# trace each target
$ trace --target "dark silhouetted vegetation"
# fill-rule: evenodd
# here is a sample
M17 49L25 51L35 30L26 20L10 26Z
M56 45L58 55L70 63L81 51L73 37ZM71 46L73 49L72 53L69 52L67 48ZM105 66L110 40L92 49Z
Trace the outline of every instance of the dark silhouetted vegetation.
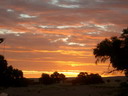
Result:
M60 83L62 80L62 82L66 79L65 75L61 73L61 74L57 72L54 72L54 73L50 75L45 73L42 73L42 75L40 79L39 77L39 82L42 84L47 85L56 83Z
M51 73L51 77L55 83L59 83L60 81L64 81L66 79L65 75L61 73L61 74L56 71L56 73L55 71L52 75Z
M51 78L49 74L43 73L41 77L40 79L39 77L39 82L42 84L46 85L53 84L53 79Z
M110 60L110 63L114 69L115 70L113 70L110 72L117 71L124 71L124 73L127 77L128 75L128 28L126 29L124 29L122 34L118 37L117 36L113 37L109 38L111 39L106 39L102 41L98 44L97 45L93 52L95 56L96 60L96 63L101 62L105 62L106 60Z
M73 85L78 84L83 84L81 85L86 84L86 85L91 84L95 84L104 83L104 81L103 81L101 76L98 74L92 74L94 73L89 74L86 72L80 72L76 78L72 81Z
M8 64L4 57L5 56L0 55L0 86L6 86L4 87L15 86L26 86L27 84L27 78L26 80L23 76L23 72L21 70L13 68L12 66L8 66Z

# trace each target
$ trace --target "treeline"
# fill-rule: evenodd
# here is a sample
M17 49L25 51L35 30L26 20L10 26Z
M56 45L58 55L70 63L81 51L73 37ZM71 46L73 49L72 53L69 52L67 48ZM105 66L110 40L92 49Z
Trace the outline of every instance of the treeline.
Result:
M102 78L99 74L92 74L94 73L89 74L86 72L80 72L77 77L71 80L70 83L72 83L74 85L78 84L82 85L95 84L104 83L103 79ZM59 74L58 72L54 72L54 73L50 75L45 73L44 72L39 80L40 83L46 85L48 85L58 83L63 82L67 79L64 74Z
M8 66L8 64L4 57L5 56L0 55L0 86L7 87L13 86L14 87L18 87L27 86L35 83L32 80L24 78L22 70L16 69L12 67L14 66ZM92 84L103 83L103 81L100 75L98 74L89 74L86 72L80 72L77 77L70 82L70 83L75 84ZM41 77L39 78L39 82L36 84L42 84L47 85L59 83L64 83L66 80L67 79L65 75L56 71L54 72L52 72L54 73L50 75L46 73L42 73Z

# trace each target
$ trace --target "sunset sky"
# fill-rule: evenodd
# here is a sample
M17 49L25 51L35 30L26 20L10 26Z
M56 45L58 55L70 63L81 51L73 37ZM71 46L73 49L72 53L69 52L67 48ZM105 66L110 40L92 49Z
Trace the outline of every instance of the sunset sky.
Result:
M15 68L21 69L24 73L24 77L40 77L42 73L51 73L55 71L61 72L68 76L76 76L79 72L83 72L83 71L87 72L98 73L100 74L107 70L109 62L104 64L100 64L96 65L95 62L95 58L93 54L93 48L101 41L106 38L113 36L118 36L124 28L128 27L128 0L0 0L0 38L6 38L4 42L0 46L0 53L5 56L6 60L7 60L9 65L11 65ZM112 74L115 75L117 74Z

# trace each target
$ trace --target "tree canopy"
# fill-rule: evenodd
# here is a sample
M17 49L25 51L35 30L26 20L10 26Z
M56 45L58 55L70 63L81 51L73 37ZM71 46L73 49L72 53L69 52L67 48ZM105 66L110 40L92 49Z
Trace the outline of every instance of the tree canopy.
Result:
M4 57L5 56L0 55L0 86L4 86L8 87L9 86L26 86L25 82L26 84L26 80L23 76L23 72L21 70L13 68L12 66L8 66L8 64Z
M120 71L118 70L126 72L125 73L125 75L128 75L128 28L123 30L121 35L119 37L115 36L110 38L111 39L105 39L98 44L97 45L95 49L93 50L93 54L94 54L96 59L96 63L101 62L105 62L106 60L110 60L110 63L114 69Z
M39 82L46 85L51 84L58 83L62 81L63 83L66 78L64 74L60 73L59 74L56 70L54 73L50 75L46 73L42 73L41 77L39 78Z
M77 77L73 80L72 81L73 84L83 84L81 85L86 84L86 85L89 84L95 84L104 83L104 81L103 81L101 76L98 74L91 73L89 74L86 72L80 72Z

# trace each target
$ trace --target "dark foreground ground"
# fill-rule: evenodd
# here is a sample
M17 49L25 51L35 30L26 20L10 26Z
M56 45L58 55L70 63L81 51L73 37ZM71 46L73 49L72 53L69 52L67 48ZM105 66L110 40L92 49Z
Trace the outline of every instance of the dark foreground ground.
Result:
M126 88L121 88L117 85L113 84L109 84L95 85L71 85L58 84L54 85L51 85L47 86L41 85L37 85L26 87L12 88L12 87L5 89L3 89L1 88L0 92L4 92L9 94L9 96L128 96L128 89Z
M105 82L104 84L88 85L73 85L70 83L57 84L49 85L45 86L47 85L33 85L26 87L14 87L4 88L0 88L0 94L0 96L2 96L4 95L1 95L1 93L4 93L2 92L9 94L9 96L128 96L128 87L122 87L120 86L121 82L127 82L128 80L127 80L128 78L122 77L114 77L110 78L111 77L107 78L103 78Z

